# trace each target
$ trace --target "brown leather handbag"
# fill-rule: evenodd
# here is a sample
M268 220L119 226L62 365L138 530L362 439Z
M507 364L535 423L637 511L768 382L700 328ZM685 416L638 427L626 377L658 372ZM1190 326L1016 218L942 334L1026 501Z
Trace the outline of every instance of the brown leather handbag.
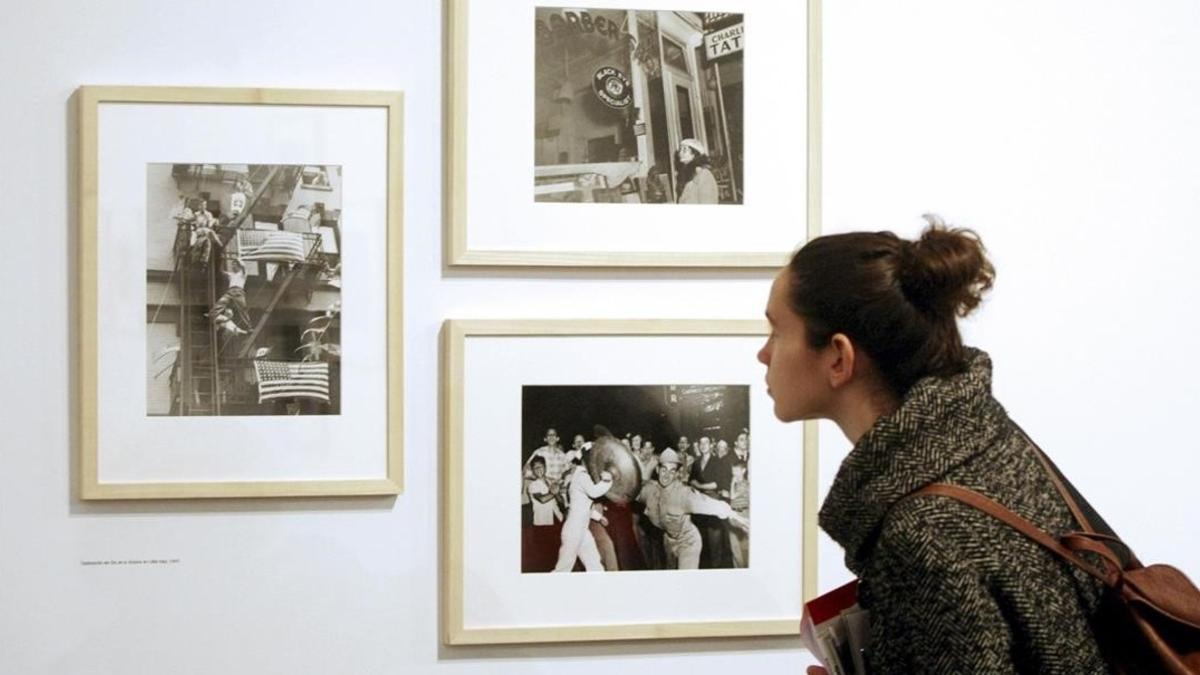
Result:
M909 495L938 495L953 498L993 516L1099 580L1105 585L1105 592L1095 624L1100 647L1116 672L1131 675L1166 673L1173 675L1200 675L1200 590L1177 568L1162 564L1143 566L1132 553L1121 557L1112 547L1129 550L1117 537L1097 532L1044 454L1030 441L1045 466L1052 481L1083 530L1056 538L990 498L965 488L946 484L931 484Z

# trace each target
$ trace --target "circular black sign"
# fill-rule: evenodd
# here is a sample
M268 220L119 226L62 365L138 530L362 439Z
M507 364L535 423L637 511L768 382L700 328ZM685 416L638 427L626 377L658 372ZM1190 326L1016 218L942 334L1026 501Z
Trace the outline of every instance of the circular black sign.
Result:
M602 67L596 71L593 77L593 88L598 98L607 105L613 108L620 109L628 107L632 102L632 89L630 81L624 73L614 67Z

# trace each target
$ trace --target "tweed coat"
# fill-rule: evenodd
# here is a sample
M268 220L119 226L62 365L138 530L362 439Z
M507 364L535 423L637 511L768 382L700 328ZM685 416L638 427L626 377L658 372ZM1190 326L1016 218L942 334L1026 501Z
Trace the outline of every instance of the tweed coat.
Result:
M845 458L818 516L821 527L845 549L847 567L860 577L859 603L870 612L869 673L1108 673L1089 623L1100 600L1100 584L988 515L949 498L930 495L901 499L909 493L932 482L953 483L985 494L1055 535L1079 529L1027 441L991 394L991 359L979 350L968 350L967 370L955 376L922 378L909 390L896 411L879 419Z

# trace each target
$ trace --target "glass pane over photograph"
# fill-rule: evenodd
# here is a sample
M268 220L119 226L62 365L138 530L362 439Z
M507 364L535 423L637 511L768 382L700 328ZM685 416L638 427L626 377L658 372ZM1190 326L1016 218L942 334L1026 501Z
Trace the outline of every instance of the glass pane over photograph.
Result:
M538 202L743 204L743 62L746 39L742 14L706 12L537 7L535 11L534 198Z
M750 479L749 387L745 385L668 385L532 386L522 386L521 572L525 573L744 568L749 566Z
M341 248L342 172L340 166L318 165L190 164L153 163L146 166L147 415L174 416L340 414Z

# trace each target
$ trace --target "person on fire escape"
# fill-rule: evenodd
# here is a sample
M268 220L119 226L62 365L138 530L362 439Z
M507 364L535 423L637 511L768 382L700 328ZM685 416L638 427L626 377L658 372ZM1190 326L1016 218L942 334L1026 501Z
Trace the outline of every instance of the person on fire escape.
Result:
M238 325L236 317L247 317L247 306L245 293L246 273L245 266L239 261L234 261L230 270L225 273L228 279L228 287L214 305L208 314L216 327L232 335L243 335L248 334L249 330Z

